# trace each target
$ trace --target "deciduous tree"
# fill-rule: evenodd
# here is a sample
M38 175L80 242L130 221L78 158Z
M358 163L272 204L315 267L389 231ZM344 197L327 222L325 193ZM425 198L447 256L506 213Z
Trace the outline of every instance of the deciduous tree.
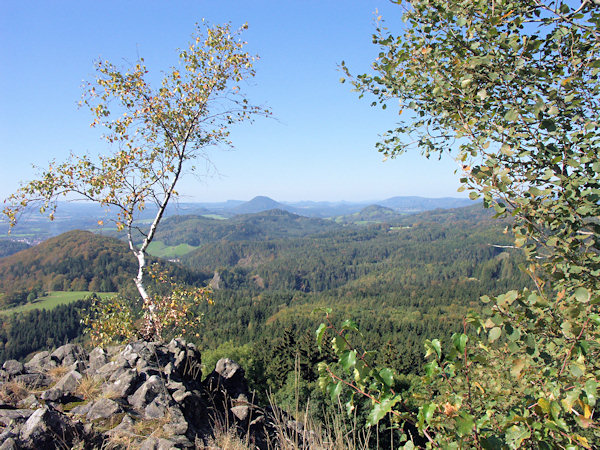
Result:
M159 86L153 87L149 80L149 71L142 59L125 71L106 61L97 62L97 79L87 84L82 103L89 107L95 117L92 126L105 127L105 139L114 151L94 156L73 154L68 161L61 163L52 162L36 179L24 185L6 200L4 211L13 226L24 209L33 203L41 203L40 211L53 217L59 198L72 194L116 210L115 225L126 232L130 248L138 260L138 272L135 282L146 311L147 334L152 335L155 331L157 301L147 293L144 283L144 268L146 264L146 252L169 203L177 194L176 187L185 171L192 170L194 160L203 159L210 161L207 150L218 145L230 146L229 131L231 125L269 113L264 108L250 104L242 91L243 83L254 76L254 57L245 50L245 43L240 39L242 29L233 32L228 25L206 26L200 25L191 43L179 52L179 65L167 70ZM149 226L139 220L139 213L150 204L155 204L156 213Z
M318 336L321 342L327 329L334 331L341 367L355 373L354 390L365 390L373 401L372 424L391 411L398 420L412 420L433 445L484 448L526 447L543 448L591 448L600 437L598 421L594 413L600 369L600 223L600 137L598 121L600 106L600 10L594 1L575 2L540 0L415 0L407 3L404 18L407 24L402 35L394 35L380 23L373 41L381 48L372 73L352 77L348 68L344 69L361 95L376 95L374 105L400 104L400 121L397 128L385 134L378 149L391 158L416 147L427 156L451 152L461 164L463 188L469 189L471 198L480 197L500 215L511 214L514 218L515 247L523 249L529 261L526 268L537 289L516 291L483 300L489 305L483 318L473 314L465 318L463 332L454 335L448 351L437 338L426 342L428 362L421 387L414 388L421 393L418 416L398 413L404 400L393 389L393 378L383 376L380 369L368 367L345 338L352 328L321 325ZM322 369L331 393L338 395L345 381L327 368Z

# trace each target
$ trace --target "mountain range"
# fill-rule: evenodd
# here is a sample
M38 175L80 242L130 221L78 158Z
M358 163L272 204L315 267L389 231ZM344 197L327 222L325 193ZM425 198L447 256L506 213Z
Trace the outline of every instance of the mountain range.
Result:
M258 196L248 201L233 200L217 203L201 203L181 202L170 205L166 212L166 216L175 216L186 215L205 216L222 219L244 214L252 214L276 209L306 217L334 219L343 223L370 220L362 218L355 219L341 217L355 215L365 208L371 206L385 207L397 214L408 214L439 209L458 208L472 204L471 200L463 198L430 198L410 196L393 197L381 201L367 202L316 202L312 201L294 202L279 202L265 196ZM75 229L82 229L99 232L103 230L98 221L105 222L104 232L110 225L110 218L114 216L113 211L96 204L81 202L60 202L55 217L52 222L32 209L24 214L19 223L12 231L12 237L32 244L36 244L53 236ZM8 234L9 228L5 217L0 217L0 239ZM151 219L155 211L151 206L140 213L139 219Z

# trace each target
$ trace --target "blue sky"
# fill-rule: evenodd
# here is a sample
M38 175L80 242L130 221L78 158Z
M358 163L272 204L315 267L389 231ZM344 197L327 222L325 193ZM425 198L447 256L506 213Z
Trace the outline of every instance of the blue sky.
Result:
M242 125L233 129L234 151L215 149L210 156L219 174L185 178L180 189L184 201L220 201L228 199L248 200L257 195L266 195L280 201L321 200L369 201L400 195L420 195L430 197L457 196L458 176L453 172L457 165L451 160L426 160L416 153L385 162L375 148L379 135L394 125L396 111L370 107L370 100L358 98L348 84L340 84L339 63L343 60L357 73L366 71L378 52L371 42L376 9L391 29L399 30L401 9L385 0L327 1L215 1L48 1L3 0L0 4L0 197L4 198L36 174L31 165L46 166L51 159L64 160L70 153L95 153L107 150L96 130L90 129L91 113L77 107L83 81L93 79L93 62L99 58L125 65L143 56L152 72L177 64L176 49L185 46L199 21L204 18L212 23L231 22L236 28L247 21L249 28L244 35L251 52L260 56L256 77L247 92L254 103L271 107L275 119L260 119L251 125Z

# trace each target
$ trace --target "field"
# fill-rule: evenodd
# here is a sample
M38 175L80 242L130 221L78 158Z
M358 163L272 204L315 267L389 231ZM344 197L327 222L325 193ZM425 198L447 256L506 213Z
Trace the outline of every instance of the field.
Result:
M16 307L0 310L0 315L5 315L15 313L20 313L36 309L45 309L49 310L61 305L67 304L85 298L92 293L88 291L50 291L47 296L39 298L30 303L27 303ZM99 296L103 297L116 295L115 291L108 293L100 293Z
M153 256L162 258L169 259L177 258L189 253L198 248L185 243L174 246L166 246L162 241L156 241L151 243L148 247L148 253Z

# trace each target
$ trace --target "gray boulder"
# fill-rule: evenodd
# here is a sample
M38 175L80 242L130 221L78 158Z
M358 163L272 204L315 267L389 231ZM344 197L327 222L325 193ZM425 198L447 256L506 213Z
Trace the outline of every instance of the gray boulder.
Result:
M66 374L50 389L44 392L41 397L43 400L56 401L65 397L69 398L75 396L77 388L83 376L78 372L74 370Z
M93 421L93 420L102 419L108 418L122 411L121 407L118 403L113 400L106 398L102 398L97 401L93 403L86 415L87 419Z
M23 373L25 369L24 365L20 362L15 360L7 360L2 366L2 372L7 378L11 378L15 376Z

